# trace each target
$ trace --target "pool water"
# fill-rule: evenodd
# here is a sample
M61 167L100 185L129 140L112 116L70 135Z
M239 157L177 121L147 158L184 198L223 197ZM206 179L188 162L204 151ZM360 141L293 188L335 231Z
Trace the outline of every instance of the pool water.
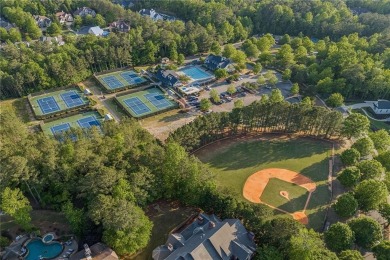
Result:
M53 240L54 238L54 236L52 234L48 234L43 237L43 241L47 243Z
M187 68L180 70L185 74L191 78L195 80L201 80L211 78L212 76L197 67L191 67Z
M39 260L42 256L42 258L49 259L54 258L61 254L63 248L61 244L57 242L53 242L49 244L45 244L41 239L36 239L38 240L33 240L29 242L26 246L28 250L28 255L24 258L27 260Z

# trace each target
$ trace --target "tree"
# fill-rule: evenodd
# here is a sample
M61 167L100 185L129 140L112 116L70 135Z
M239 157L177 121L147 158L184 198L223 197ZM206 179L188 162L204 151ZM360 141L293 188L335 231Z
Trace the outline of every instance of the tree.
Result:
M279 81L276 75L274 74L272 74L268 79L268 81L274 88L275 86L278 82Z
M94 19L94 24L98 25L100 27L104 27L106 26L106 22L104 18L101 14L96 14L96 15Z
M8 37L8 33L6 29L2 27L0 27L0 41L4 42L8 40L9 36Z
M185 60L185 56L181 53L179 55L178 53L177 63L178 65L182 65L183 64Z
M262 70L262 65L260 63L256 63L253 67L253 73L255 74L259 74Z
M258 57L260 53L260 52L255 44L249 44L244 50L247 57L251 58L249 59L257 58L258 58Z
M385 220L386 220L387 224L386 226L388 227L390 224L390 204L386 202L384 203L383 203L379 206L379 210L378 211Z
M384 168L388 171L390 171L390 151L388 151L380 153L377 157L374 158L381 163Z
M382 129L378 130L378 131L370 133L369 136L373 142L375 147L378 151L384 151L390 148L390 136L389 132L384 129Z
M86 220L85 216L85 212L81 209L74 208L73 204L69 201L64 204L62 208L62 212L64 213L67 220L73 232L79 236L82 236L83 234L84 229Z
M231 44L228 44L224 46L224 49L222 55L227 58L233 58L233 57L236 53L237 51L235 47Z
M263 247L258 247L257 252L257 253L255 256L254 260L283 260L283 254L276 248L272 246L261 246Z
M344 122L343 126L341 130L343 135L349 138L353 137L357 138L368 132L369 126L370 126L370 122L367 117L358 113L353 113L347 117L344 121Z
M244 52L240 50L237 50L232 57L231 57L234 62L238 64L244 64L246 60L247 57L246 56Z
M283 68L287 68L294 64L295 64L293 51L290 45L288 44L284 44L279 50L276 56L279 66Z
M16 28L11 28L8 33L9 35L8 37L10 41L14 43L17 42L21 41L22 39L22 37L20 31Z
M237 92L237 90L235 86L233 85L229 85L229 87L227 89L227 94L228 92L231 96L232 95Z
M54 22L53 21L49 27L47 27L47 33L52 36L56 36L60 34L61 34L62 30L60 26L56 23Z
M329 98L326 100L326 104L331 107L339 107L343 104L344 100L343 96L339 93L332 93Z
M97 224L102 224L104 229L103 234L103 241L120 254L131 254L146 246L150 237L153 224L145 215L142 210L131 202L123 199L119 199L104 195L98 195L96 199L90 204L89 214L92 220Z
M298 83L294 83L292 86L290 91L292 95L296 95L299 94L299 87Z
M359 251L355 250L345 250L340 253L338 257L339 257L340 260L364 260L363 256L361 255Z
M284 101L284 98L280 89L273 89L270 95L269 100L270 103L279 103Z
M266 78L262 75L260 75L257 79L257 83L260 85L264 85L266 82Z
M366 160L358 163L357 166L362 174L362 178L363 180L370 179L377 179L377 180L381 179L382 175L384 171L383 167L382 167L381 163L376 160Z
M320 235L313 230L301 229L298 234L291 237L290 242L290 246L288 250L288 258L292 260L302 260L319 259L318 255L324 254L322 251L327 251L325 247L324 243L321 238ZM329 257L324 259L337 259L336 255L330 253Z
M279 41L279 43L280 45L289 44L291 43L291 39L289 35L288 34L284 34L283 36Z
M366 138L362 138L356 141L356 142L350 147L355 149L359 152L361 156L367 156L373 153L374 148L374 144L370 138L368 137L364 137Z
M227 69L219 68L215 70L214 73L217 79L219 79L224 78L228 76L228 72L225 70Z
M348 187L353 187L359 182L361 175L359 168L355 167L349 167L345 169L339 174L337 178L343 186Z
M350 148L341 153L340 158L343 164L347 166L353 165L357 163L359 161L360 157L360 152L357 150L353 148Z
M324 239L326 244L329 249L337 253L338 253L345 250L350 249L354 241L354 235L352 231L348 225L340 222L334 223L336 224L331 225L329 229L324 233Z
M292 71L289 69L285 69L282 75L282 79L286 81L289 80L290 80Z
M31 218L30 213L32 209L28 200L23 194L19 188L12 189L7 187L1 192L0 204L0 208L7 214L14 218L16 223L20 225L23 229L27 230L31 230Z
M383 240L378 244L373 247L372 250L374 252L374 256L375 256L377 260L389 260L390 258L390 241L386 240Z
M9 246L10 242L10 241L7 237L1 236L0 237L0 248L2 248L2 249L8 246Z
M358 203L357 201L352 194L348 193L345 193L337 198L337 200L333 207L336 213L341 217L345 218L353 216L356 212L358 208Z
M301 104L306 107L311 107L313 106L313 102L310 97L306 97L302 99Z
M220 102L221 98L220 100L220 96L217 90L213 89L210 91L210 97L213 101L213 102L217 103Z
M379 208L379 205L385 201L388 195L388 191L386 186L383 182L376 180L364 180L356 186L355 193L355 197L358 202L359 206L363 211L367 211Z
M75 29L79 29L83 23L83 21L81 17L82 16L76 15L74 18L74 20L73 25Z
M211 44L210 51L216 55L220 55L221 53L221 44L220 46L219 42L215 41Z
M375 220L371 218L364 216L360 216L349 221L348 224L354 233L355 235L355 241L357 245L368 249L374 246L376 242L381 240L383 238L382 236L382 232L380 224Z
M244 107L244 103L242 99L239 99L235 101L234 104L234 108L243 108Z
M210 99L204 99L206 98L202 99L201 98L200 105L200 109L203 111L208 111L211 107L212 105L210 101L208 100Z

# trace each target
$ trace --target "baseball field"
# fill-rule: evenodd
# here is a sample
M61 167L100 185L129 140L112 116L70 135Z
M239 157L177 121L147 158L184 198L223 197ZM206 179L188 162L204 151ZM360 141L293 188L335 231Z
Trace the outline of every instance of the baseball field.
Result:
M331 195L328 185L329 163L329 158L331 151L331 144L324 141L305 138L293 138L277 135L265 135L258 137L228 139L214 143L203 148L194 154L207 165L215 175L215 179L219 188L228 190L236 195L238 199L249 201L253 203L261 203L273 208L276 214L287 214L309 227L319 230L323 227L326 211Z

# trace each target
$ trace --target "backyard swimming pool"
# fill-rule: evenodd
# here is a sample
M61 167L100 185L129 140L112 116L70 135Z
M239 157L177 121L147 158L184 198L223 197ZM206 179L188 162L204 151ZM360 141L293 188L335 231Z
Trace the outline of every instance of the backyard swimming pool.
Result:
M192 67L188 67L181 70L181 72L182 72L186 75L194 80L202 80L209 79L213 78L213 75L209 74L201 69L197 67L193 66Z
M27 243L26 248L29 250L25 258L23 259L30 260L51 259L56 257L62 253L63 247L60 243L56 242L52 242L48 244L46 244L40 239L35 239Z

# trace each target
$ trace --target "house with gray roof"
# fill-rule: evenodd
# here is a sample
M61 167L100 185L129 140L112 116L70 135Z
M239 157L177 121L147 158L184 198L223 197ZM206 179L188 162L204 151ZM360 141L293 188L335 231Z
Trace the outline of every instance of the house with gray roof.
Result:
M377 101L373 102L373 109L376 114L390 114L390 101L381 99L380 99Z
M176 87L180 85L181 85L181 83L179 79L179 75L174 71L172 70L168 70L160 69L156 72L155 77L160 81L161 81L163 86L172 87Z
M254 242L254 233L248 232L238 219L227 219L222 221L213 215L200 214L192 223L179 233L170 234L165 245L160 246L154 249L152 256L154 260L172 260L217 259L228 260L233 259L246 260L250 260L256 249L256 245Z
M35 15L33 16L39 28L46 28L50 26L52 22L48 17L39 15Z
M6 29L8 31L12 28L16 27L15 26L7 20L4 18L0 16L0 27L2 27Z
M233 71L234 69L233 65L230 59L218 55L210 54L205 60L203 65L208 69L213 71L220 68L222 69L226 69L228 71Z
M175 21L176 19L175 17L168 15L156 12L154 9L142 9L139 11L140 15L144 16L148 16L149 17L154 21L162 20L167 21Z
M82 17L84 17L88 15L92 15L90 16L94 17L96 16L96 12L92 9L88 7L80 7L82 8L78 8L73 14L74 16L78 15Z

